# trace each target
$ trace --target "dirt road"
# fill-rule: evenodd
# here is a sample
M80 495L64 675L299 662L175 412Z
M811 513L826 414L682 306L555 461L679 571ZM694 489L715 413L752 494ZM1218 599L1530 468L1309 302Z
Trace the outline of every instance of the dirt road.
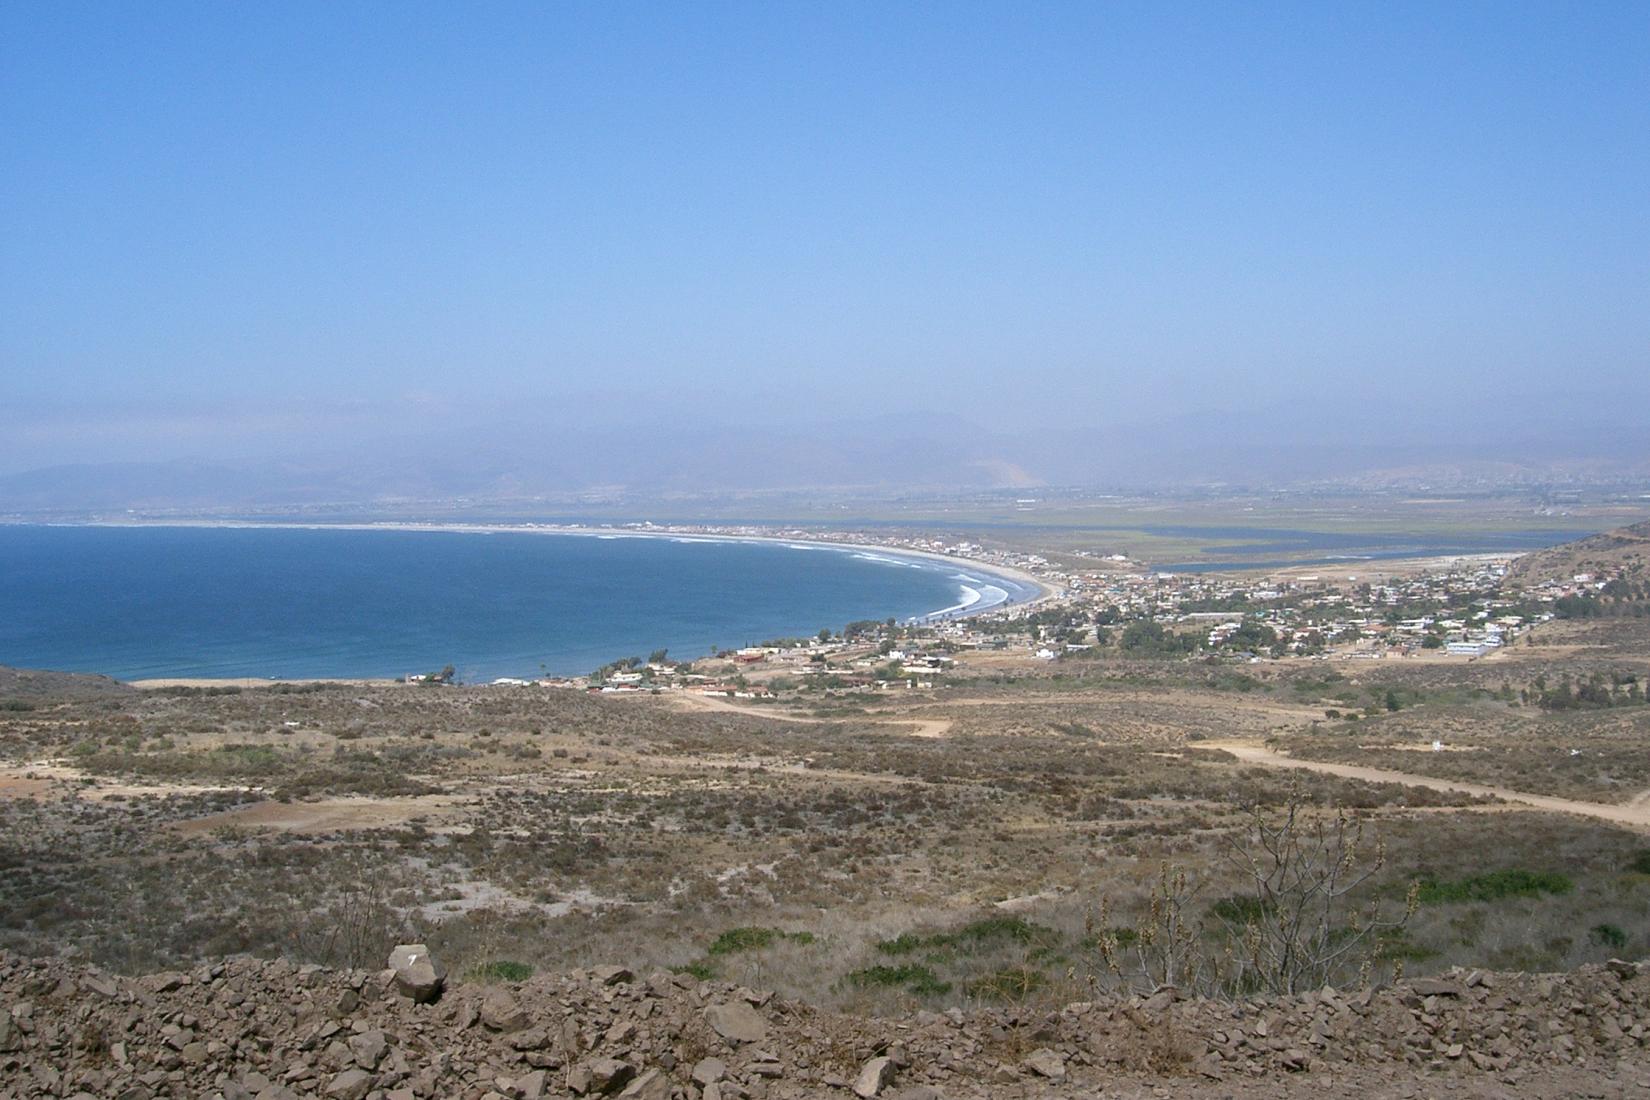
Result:
M1507 802L1548 811L1574 814L1650 830L1650 791L1620 805L1584 802L1484 785L1376 768L1339 764L1294 758L1254 743L1205 741L1197 747L1225 750L1243 763L1275 767L1304 769L1347 778L1376 782L1396 783L1445 791L1497 797Z
M823 724L839 720L791 714L762 708L741 706L722 696L709 696L692 693L673 693L672 699L689 707L784 722L808 724ZM950 719L918 719L886 718L868 715L853 720L870 723L911 727L910 735L927 738L945 737L953 724Z

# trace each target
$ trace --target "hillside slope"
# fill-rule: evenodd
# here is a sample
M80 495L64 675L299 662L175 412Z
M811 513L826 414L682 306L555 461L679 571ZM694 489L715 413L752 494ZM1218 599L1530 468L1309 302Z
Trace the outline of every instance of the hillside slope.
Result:
M0 1068L6 1096L220 1097L224 1100L285 1100L301 1096L394 1100L440 1096L498 1100L611 1095L644 1100L879 1096L907 1098L1220 1096L1243 1100L1359 1092L1383 1096L1643 1095L1650 1083L1644 1019L1650 1004L1650 965L1617 962L1562 975L1463 973L1372 990L1239 1002L1177 1001L1172 993L1067 1005L1063 1010L1000 1009L888 1018L837 1015L751 990L658 971L640 980L618 966L497 984L455 984L434 1004L416 1004L396 994L392 972L339 971L238 957L192 971L125 979L63 961L30 961L0 954Z
M1508 575L1508 583L1516 585L1536 584L1546 580L1567 579L1579 573L1642 573L1650 564L1650 520L1521 556L1515 561Z
M132 692L130 687L108 676L16 668L0 665L0 700L21 700L27 702L39 702L86 699L101 696L117 696Z

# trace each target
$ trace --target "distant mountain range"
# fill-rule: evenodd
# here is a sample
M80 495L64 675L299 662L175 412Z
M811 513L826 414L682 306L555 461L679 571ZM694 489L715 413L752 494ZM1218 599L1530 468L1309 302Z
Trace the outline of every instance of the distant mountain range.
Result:
M906 417L873 418L838 425L758 426L659 421L627 426L577 427L525 424L457 428L353 441L295 439L272 457L227 461L211 457L50 465L0 476L0 514L276 509L339 503L367 506L410 502L572 500L584 495L663 498L743 491L1016 489L1042 485L1156 488L1215 483L1252 486L1339 483L1358 485L1504 484L1650 477L1650 438L1628 416L1581 425L1563 418L1479 420L1450 425L1447 416L1391 423L1367 410L1342 422L1298 421L1282 406L1263 415L1189 414L1124 429L998 430L940 416L915 425Z

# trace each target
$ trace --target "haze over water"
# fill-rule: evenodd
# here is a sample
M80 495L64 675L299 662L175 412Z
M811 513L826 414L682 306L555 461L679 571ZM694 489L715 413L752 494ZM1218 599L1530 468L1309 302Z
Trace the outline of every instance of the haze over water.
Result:
M952 564L775 544L470 532L138 527L0 527L0 664L107 673L124 679L171 677L393 677L455 665L461 679L582 674L612 660L667 647L680 659L776 637L808 635L858 619L919 616L955 605L964 597L962 575L980 579L985 574Z

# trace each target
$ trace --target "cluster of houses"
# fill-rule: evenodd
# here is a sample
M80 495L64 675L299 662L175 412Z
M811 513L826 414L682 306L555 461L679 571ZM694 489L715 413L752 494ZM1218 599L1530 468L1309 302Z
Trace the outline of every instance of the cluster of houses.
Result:
M1300 573L1262 576L1109 571L1040 571L1043 578L1063 591L1057 605L1067 611L1065 623L1078 629L1051 630L1046 624L1049 607L1017 608L939 626L938 634L954 648L1011 648L1045 661L1078 655L1091 648L1105 630L1145 620L1196 637L1199 650L1218 652L1234 644L1252 645L1257 633L1246 626L1264 626L1277 641L1263 651L1241 650L1234 655L1256 660L1286 656L1372 658L1430 653L1456 657L1479 658L1507 645L1536 622L1552 618L1550 611L1531 616L1516 611L1527 603L1502 594L1509 558L1457 558L1435 569L1404 576L1323 575ZM1535 597L1549 601L1570 590L1560 585Z
M936 675L952 667L954 659L946 653L891 650L874 638L852 642L813 639L790 646L748 647L697 662L678 664L649 664L632 669L607 670L589 679L545 679L538 683L604 694L680 691L707 696L752 700L773 698L776 694L769 682L795 688L814 688L832 694L878 691L893 686L917 688L934 686Z
M975 542L906 538L891 544L848 532L827 536L836 541L896 546L1034 574L1058 594L1049 599L930 624L871 630L857 637L822 636L783 644L744 647L695 664L658 663L610 668L594 679L537 681L604 693L683 691L743 699L771 698L775 686L839 694L934 685L962 653L993 649L1049 662L1081 656L1132 623L1149 623L1187 643L1186 650L1256 660L1296 657L1370 659L1420 656L1473 659L1493 654L1554 613L1542 606L1604 588L1606 579L1587 574L1541 582L1510 596L1504 589L1511 558L1495 556L1456 557L1425 571L1325 575L1293 570L1271 575L1164 573L1135 568L1123 555L1077 554L1078 568L1058 567L1039 554L993 551ZM706 533L789 537L781 530L707 527ZM795 537L822 537L816 532L795 532Z

